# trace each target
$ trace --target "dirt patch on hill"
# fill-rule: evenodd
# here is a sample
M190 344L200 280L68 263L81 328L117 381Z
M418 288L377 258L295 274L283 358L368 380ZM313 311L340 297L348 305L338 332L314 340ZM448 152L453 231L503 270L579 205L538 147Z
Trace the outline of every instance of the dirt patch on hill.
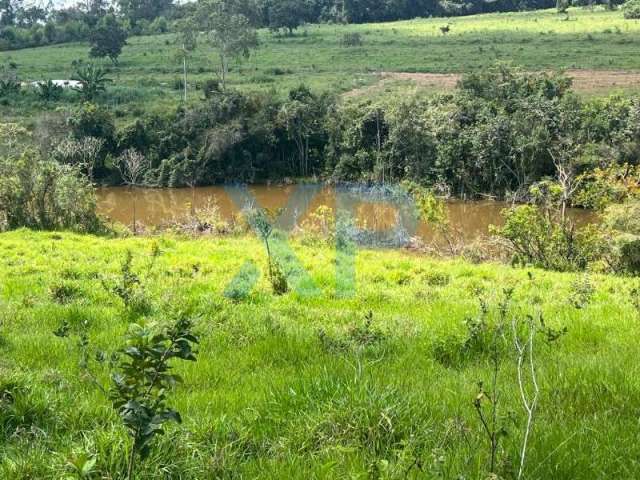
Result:
M566 70L567 75L573 79L573 87L577 92L586 93L604 93L610 90L640 88L640 72L608 70ZM376 92L381 90L388 85L395 82L407 82L412 83L417 87L438 91L453 89L460 78L460 74L413 73L401 72L382 72L376 75L380 78L375 84L347 92L345 96L354 97Z

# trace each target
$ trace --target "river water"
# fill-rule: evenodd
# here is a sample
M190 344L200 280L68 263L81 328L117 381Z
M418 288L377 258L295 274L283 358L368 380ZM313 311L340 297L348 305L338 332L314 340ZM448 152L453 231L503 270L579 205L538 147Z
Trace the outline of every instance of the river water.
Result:
M296 185L282 186L252 185L245 188L216 186L179 189L156 189L138 188L134 190L126 187L109 187L97 189L98 207L100 213L115 221L131 225L133 216L133 199L135 194L136 220L149 227L160 226L175 219L184 218L193 208L200 209L215 202L223 219L230 220L246 206L248 199L252 198L252 204L271 209L282 208L295 212L295 223L300 223L319 207L325 205L335 210L340 197L332 186L300 186ZM509 206L506 202L488 201L451 201L447 203L449 222L467 241L489 233L489 225L500 225L502 221L501 211ZM351 197L349 207L357 224L373 230L391 229L399 220L397 205L366 195ZM420 221L415 227L415 234L425 240L433 239L434 233L432 227ZM570 213L579 224L593 220L593 213L582 210L571 210Z

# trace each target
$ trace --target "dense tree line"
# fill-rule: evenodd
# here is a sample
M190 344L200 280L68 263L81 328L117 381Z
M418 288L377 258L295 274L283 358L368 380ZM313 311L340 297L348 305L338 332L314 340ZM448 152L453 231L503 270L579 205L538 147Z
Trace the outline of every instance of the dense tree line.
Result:
M0 51L90 39L93 29L108 15L114 15L130 35L163 33L178 28L181 19L192 17L205 2L176 3L172 0L86 0L75 6L57 9L34 6L21 0L0 0ZM477 0L473 1L453 0L221 0L227 8L245 17L255 27L266 27L292 34L301 24L325 22L348 23L378 22L434 16L452 16L491 12L510 11L559 7L572 2L560 0ZM622 2L618 0L572 0L574 5L589 5L604 3L611 6Z
M95 171L97 180L108 183L121 182L112 160L127 150L135 150L150 160L144 182L156 186L202 185L234 181L249 182L313 176L331 181L397 182L408 179L460 196L475 197L484 195L526 197L532 184L556 175L559 163L568 161L572 176L601 171L590 180L596 185L610 169L626 165L632 167L640 163L640 99L615 97L604 100L583 100L572 93L570 80L562 75L528 74L500 66L487 71L465 76L454 93L435 97L414 96L402 99L340 101L329 95L319 95L302 86L291 91L285 100L268 93L243 94L232 90L212 89L199 105L163 115L148 115L119 130L107 110L88 103L76 111L69 122L77 142L88 136L102 141L103 149ZM589 206L605 193L598 191L584 194L580 203Z
M174 7L172 0L87 0L70 7L61 8L29 6L22 0L0 0L0 50L8 50L32 47L50 44L89 40L93 31L107 15L113 15L130 34L166 33L169 21L179 14Z

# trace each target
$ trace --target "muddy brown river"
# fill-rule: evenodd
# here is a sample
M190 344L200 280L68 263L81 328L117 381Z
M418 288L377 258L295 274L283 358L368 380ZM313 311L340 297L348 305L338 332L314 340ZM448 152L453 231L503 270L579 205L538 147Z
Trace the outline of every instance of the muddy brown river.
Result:
M327 206L335 210L341 198L333 187L321 186L280 186L252 185L245 188L216 186L191 189L154 189L138 188L134 190L124 187L110 187L97 189L99 212L114 221L130 225L133 217L133 200L135 192L137 221L148 227L160 226L175 219L183 218L188 215L192 208L199 209L215 203L223 219L232 219L250 200L252 204L271 209L282 208L294 213L295 223L299 224L320 206ZM451 201L447 203L449 221L468 241L488 233L490 225L498 225L502 223L501 211L510 205L505 202L488 201ZM351 195L349 207L357 224L373 230L386 230L397 224L399 216L397 205L365 195ZM432 239L434 234L432 227L422 222L415 224L415 234L426 240ZM570 213L578 223L590 222L594 217L592 212L573 209Z

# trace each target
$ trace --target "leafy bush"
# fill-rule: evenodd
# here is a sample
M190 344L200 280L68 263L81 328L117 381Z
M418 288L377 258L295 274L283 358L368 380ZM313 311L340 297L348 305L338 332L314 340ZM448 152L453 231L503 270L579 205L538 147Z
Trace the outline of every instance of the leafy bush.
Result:
M59 100L63 93L63 89L61 85L56 85L52 80L48 80L45 82L39 82L37 91L38 95L42 100L46 102L54 101Z
M624 243L620 249L620 261L623 269L627 272L633 275L640 275L640 239L636 239Z
M104 140L107 146L111 146L114 142L116 128L112 117L108 110L91 103L85 103L73 111L68 121L70 128L71 126L73 136L79 140L85 137L91 137Z
M278 261L274 259L270 259L269 272L269 280L273 291L275 295L284 295L289 289L287 278L286 274Z
M192 332L192 322L186 319L180 319L176 324L162 332L156 332L134 325L128 337L127 346L120 351L122 359L118 366L118 371L113 375L110 396L114 407L117 411L133 442L128 461L128 479L132 480L137 455L142 461L149 455L152 442L156 436L164 434L163 424L172 421L180 423L182 418L178 412L167 404L168 392L182 381L181 377L171 371L173 360L197 361L193 347L199 340Z
M128 249L121 264L120 271L115 284L110 284L103 280L103 285L105 289L120 298L125 308L132 318L148 313L151 307L146 295L144 286L139 275L134 272L133 267L133 254ZM155 258L159 252L155 251L152 258Z
M610 233L612 239L613 257L614 268L619 271L629 273L635 275L640 275L640 200L633 200L617 205L612 205L606 209L603 218L603 225Z
M84 100L88 102L95 100L98 95L106 91L106 84L112 82L112 79L107 77L108 71L99 66L92 64L93 63L84 64L80 62L75 65L75 71L73 79L81 82L82 87L78 90Z
M514 263L525 265L529 264L542 268L561 271L569 271L585 269L589 263L599 259L603 256L606 245L602 238L602 234L596 227L590 226L578 228L569 220L563 220L546 211L543 207L532 205L524 205L502 211L505 221L504 226L493 231L509 242L513 255Z
M603 216L603 222L606 227L617 232L624 233L636 236L640 236L640 200L626 202L621 204L615 204L608 207Z
M20 90L20 82L16 65L12 63L3 63L0 67L0 97L12 95L18 93Z
M95 193L88 179L72 166L61 165L54 161L41 159L35 153L28 151L15 158L11 157L0 158L0 169L3 173L0 179L0 224L5 223L7 228L12 229L23 227L48 230L63 229L86 232L96 232L102 230L102 225L96 213L96 202Z
M627 0L622 7L623 14L625 19L640 19L640 0Z
M577 309L583 309L590 303L596 291L595 287L588 276L586 275L580 279L578 279L571 284L571 291L569 299L570 303Z
M630 198L638 197L640 194L640 166L632 166L626 163L621 165L612 165L607 168L596 168L581 175L580 180L581 184L579 189L572 200L572 205L587 208L602 210L612 203L621 203Z

